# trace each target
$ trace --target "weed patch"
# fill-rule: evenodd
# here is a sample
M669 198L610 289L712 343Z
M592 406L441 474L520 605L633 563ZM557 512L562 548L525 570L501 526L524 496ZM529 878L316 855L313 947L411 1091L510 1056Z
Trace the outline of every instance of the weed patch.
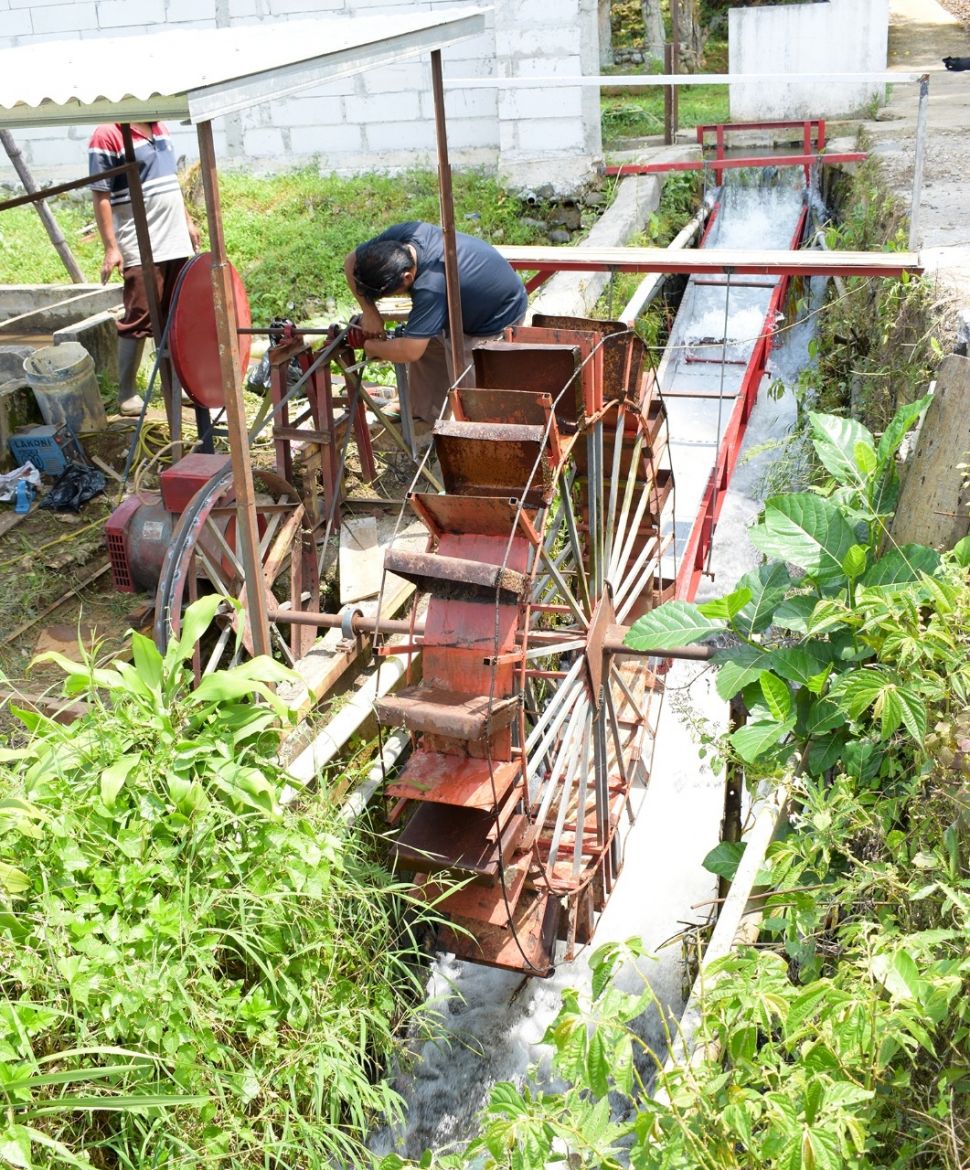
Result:
M91 703L91 713L68 727L22 712L31 740L23 749L4 751L0 783L0 1152L8 1165L308 1167L360 1164L364 1134L375 1116L397 1116L401 1104L380 1075L397 1047L397 1034L420 989L405 915L406 893L373 859L366 835L341 828L326 793L286 811L278 803L285 777L273 761L276 722L286 715L267 685L288 672L265 658L209 677L193 690L188 665L196 635L210 622L219 598L206 598L186 611L181 641L172 642L163 659L149 639L132 634L132 662L99 668L49 656L66 671L66 691Z

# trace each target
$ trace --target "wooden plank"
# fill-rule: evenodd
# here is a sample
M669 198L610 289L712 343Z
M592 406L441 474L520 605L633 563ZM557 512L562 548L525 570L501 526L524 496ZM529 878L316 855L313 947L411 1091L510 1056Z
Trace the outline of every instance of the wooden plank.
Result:
M383 571L384 549L379 544L376 518L371 515L358 518L346 519L341 523L338 561L339 565L340 599L341 605L375 596L379 593Z
M635 247L602 247L504 246L497 249L514 268L527 270L689 273L725 273L772 275L821 275L897 277L903 273L921 273L923 269L918 253L908 252L877 252L808 250L700 249L670 251L665 248Z

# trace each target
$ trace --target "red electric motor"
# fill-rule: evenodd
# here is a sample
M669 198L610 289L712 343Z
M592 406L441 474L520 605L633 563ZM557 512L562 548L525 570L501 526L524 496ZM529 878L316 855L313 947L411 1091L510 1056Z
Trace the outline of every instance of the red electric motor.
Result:
M162 563L179 519L195 493L230 462L227 454L196 454L187 456L160 474L161 491L137 494L124 501L110 516L106 528L108 549L114 586L119 592L154 591L158 584Z

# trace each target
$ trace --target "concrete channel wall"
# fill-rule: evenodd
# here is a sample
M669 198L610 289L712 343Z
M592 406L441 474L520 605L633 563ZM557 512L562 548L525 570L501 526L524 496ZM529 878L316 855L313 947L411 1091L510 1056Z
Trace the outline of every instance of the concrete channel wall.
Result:
M492 0L485 34L443 50L450 155L454 165L497 167L509 183L532 186L550 182L558 189L571 189L601 153L598 92L594 89L463 89L450 87L448 78L596 73L598 69L597 0L556 0L553 10L546 0ZM423 59L353 76L294 98L271 102L215 123L219 164L241 166L256 174L312 165L324 172L350 173L378 169L391 170L433 164L436 155L429 60ZM404 8L455 9L457 0L209 0L0 0L0 48L54 39L117 37L166 28L209 28L300 19L363 16L399 12ZM26 159L38 180L64 179L86 168L86 146L92 126L18 131ZM171 126L177 150L191 161L197 157L194 129ZM0 157L0 182L15 181L13 169Z
M740 74L786 73L819 74L881 72L887 68L889 0L826 0L820 2L735 8L729 11L729 71ZM873 98L883 99L885 86L869 81L824 82L816 77L810 80L741 82L730 85L730 112L733 121L844 116L848 112L862 110Z

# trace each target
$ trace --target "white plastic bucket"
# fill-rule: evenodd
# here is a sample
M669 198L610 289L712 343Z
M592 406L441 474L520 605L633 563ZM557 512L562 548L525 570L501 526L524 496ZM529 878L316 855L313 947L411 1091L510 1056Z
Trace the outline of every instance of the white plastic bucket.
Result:
M39 349L24 359L23 366L27 381L32 389L46 423L56 426L68 424L76 435L105 430L107 422L103 404L101 400L92 357L80 343L72 341Z

